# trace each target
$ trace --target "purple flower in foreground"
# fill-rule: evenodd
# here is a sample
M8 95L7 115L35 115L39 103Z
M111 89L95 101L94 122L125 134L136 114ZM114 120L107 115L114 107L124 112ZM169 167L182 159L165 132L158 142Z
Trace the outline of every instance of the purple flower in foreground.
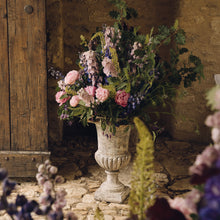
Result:
M216 175L218 176L214 176L210 178L206 181L205 188L205 197L207 200L211 200L215 199L220 198L220 175Z
M202 220L219 220L220 218L220 198L217 199L219 200L213 200L208 202L205 207L201 208L199 211L199 219Z
M7 176L8 174L6 169L2 168L0 168L0 181L4 180Z
M23 195L17 195L16 200L16 206L22 206L27 203L27 198Z
M3 185L3 190L6 196L9 196L14 188L15 188L16 184L16 182L11 181L6 178L5 180L4 178Z

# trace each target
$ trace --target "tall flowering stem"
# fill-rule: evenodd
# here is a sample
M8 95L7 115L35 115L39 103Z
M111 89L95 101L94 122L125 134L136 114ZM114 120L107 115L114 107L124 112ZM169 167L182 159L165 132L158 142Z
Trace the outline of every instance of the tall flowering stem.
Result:
M154 166L153 162L154 158L154 143L153 138L147 127L144 124L139 118L134 118L134 122L137 128L140 140L140 141L137 145L137 154L133 165L133 169L131 186L131 190L129 199L129 203L130 207L131 217L137 216L137 219L142 220L146 219L145 213L146 209L151 206L154 202L154 198L155 186L153 176L154 170Z
M62 209L66 204L65 198L66 192L62 189L55 189L55 184L63 182L64 179L60 176L56 175L57 171L56 167L51 165L49 159L43 164L39 165L38 170L37 179L40 186L43 186L43 193L40 198L40 202L33 200L28 200L25 195L21 195L17 194L15 201L8 201L8 197L11 195L12 191L16 189L16 182L9 180L7 171L4 168L0 168L0 181L2 181L2 194L0 200L0 210L5 210L8 215L13 220L33 220L32 214L34 213L37 215L45 216L49 220L64 220L64 215ZM69 213L65 216L67 220L77 220L77 217L73 213Z

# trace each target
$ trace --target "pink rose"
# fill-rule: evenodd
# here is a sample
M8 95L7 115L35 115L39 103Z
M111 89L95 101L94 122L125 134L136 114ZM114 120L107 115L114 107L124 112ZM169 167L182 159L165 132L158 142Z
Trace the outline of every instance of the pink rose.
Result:
M90 95L94 97L95 96L95 92L97 88L94 86L87 86L86 88L85 86L85 91Z
M121 90L117 91L115 98L115 102L119 105L123 106L121 107L126 107L127 105L128 100L130 96L130 94L125 92L124 90Z
M215 112L213 115L209 115L206 119L205 124L210 127L215 127L220 128L220 111Z
M79 77L79 72L75 70L71 70L73 71L68 72L64 79L65 84L67 85L67 84L71 85L75 83L75 82Z
M214 126L214 122L213 117L214 116L211 115L207 116L207 117L205 121L205 124L209 127L213 127Z
M70 99L70 97L63 98L61 99L62 96L66 94L66 92L62 91L60 91L56 93L55 98L56 98L56 102L59 103L59 107L60 106L66 102L66 101Z
M97 99L101 102L103 102L108 99L109 95L109 90L105 89L101 87L99 87L96 91L96 95Z
M70 100L70 106L75 107L79 104L80 99L78 95L73 96Z

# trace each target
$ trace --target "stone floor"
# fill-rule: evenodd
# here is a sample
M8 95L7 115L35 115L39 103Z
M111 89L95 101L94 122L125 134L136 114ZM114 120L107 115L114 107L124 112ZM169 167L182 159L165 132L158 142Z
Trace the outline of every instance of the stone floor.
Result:
M93 220L95 211L99 207L103 214L105 220L122 220L127 218L129 214L129 207L126 200L124 204L118 204L94 201L94 193L95 191L105 179L105 171L97 165L93 156L97 146L96 140L90 136L82 137L79 136L65 141L65 142L55 146L55 144L51 150L52 151L51 160L54 165L58 166L60 174L65 177L66 180L64 184L58 186L65 188L68 193L66 198L67 200L67 204L65 208L65 212L71 211L75 213L79 220ZM155 145L155 183L157 187L157 195L172 198L179 195L180 196L188 192L191 188L189 181L188 168L194 161L197 154L203 150L205 146L189 143L177 141L172 141L168 139L158 139ZM18 185L16 190L12 195L12 201L17 193L26 195L30 199L34 199L38 200L41 190L34 179L17 179ZM133 157L128 166L120 171L119 179L126 185L130 185L132 165ZM0 219L5 220L10 219L3 211L0 214ZM131 148L131 153L135 154L135 148ZM45 219L38 216L34 219Z

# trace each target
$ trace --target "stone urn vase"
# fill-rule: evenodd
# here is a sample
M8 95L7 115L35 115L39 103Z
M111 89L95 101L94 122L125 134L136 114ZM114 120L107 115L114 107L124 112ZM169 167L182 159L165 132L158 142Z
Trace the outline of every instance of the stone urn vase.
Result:
M116 203L121 203L127 198L129 194L130 188L121 183L118 178L119 170L120 168L124 167L129 163L131 156L128 150L129 143L130 131L131 127L128 125L122 125L116 128L116 132L114 135L110 132L108 126L105 131L102 130L100 122L95 123L97 132L98 148L95 154L95 159L100 166L105 169L107 176L106 181L102 183L100 187L95 193L95 199L101 201L111 202Z

